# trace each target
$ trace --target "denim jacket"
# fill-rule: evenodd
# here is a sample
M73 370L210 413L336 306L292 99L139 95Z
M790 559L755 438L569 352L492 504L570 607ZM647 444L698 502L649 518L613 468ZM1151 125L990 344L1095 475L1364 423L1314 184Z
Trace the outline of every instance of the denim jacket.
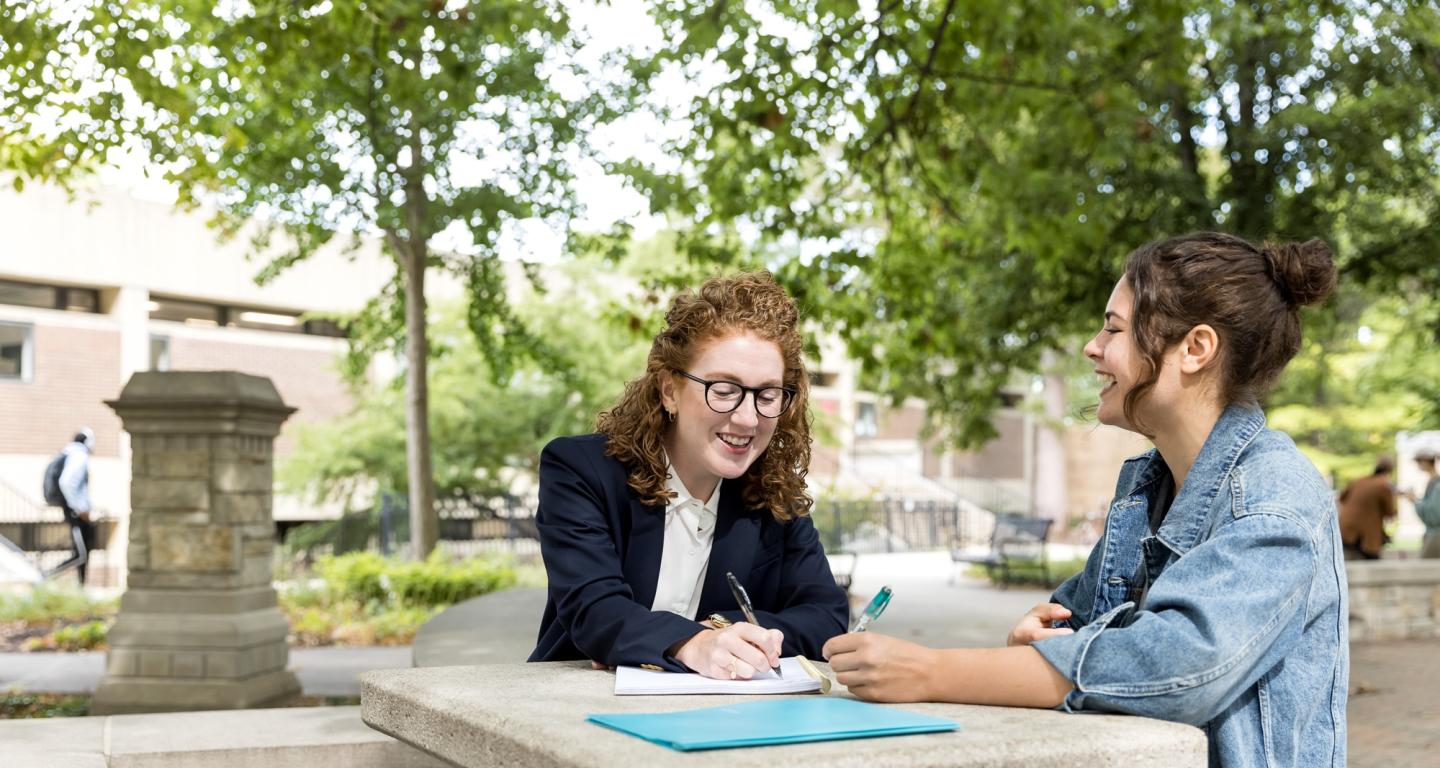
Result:
M1073 612L1066 624L1076 632L1034 642L1034 647L1075 686L1059 709L1121 712L1198 725L1207 733L1211 766L1344 766L1346 758L1346 707L1349 675L1347 587L1333 495L1317 471L1284 434L1266 429L1263 413L1254 407L1230 406L1216 423L1156 534L1150 533L1150 508L1169 469L1154 450L1124 463L1101 541L1093 548L1084 571L1062 584L1051 598ZM1148 573L1150 585L1137 608L1137 574Z

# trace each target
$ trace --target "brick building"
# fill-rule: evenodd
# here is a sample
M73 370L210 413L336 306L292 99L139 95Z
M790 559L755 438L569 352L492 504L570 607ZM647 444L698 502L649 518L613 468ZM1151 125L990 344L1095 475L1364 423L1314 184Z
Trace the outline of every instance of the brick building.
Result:
M218 243L202 213L179 213L166 203L143 201L112 191L82 192L72 199L56 189L30 186L22 193L0 192L0 521L16 518L38 507L40 477L47 460L83 425L94 429L97 441L92 459L91 492L96 507L115 520L114 535L122 538L129 505L128 444L118 420L103 401L116 397L125 381L136 371L229 369L270 377L286 402L299 409L277 440L277 452L287 453L299 426L343 414L352 404L335 363L345 344L338 325L313 314L354 311L378 291L394 270L372 247L351 258L335 252L317 254L263 287L253 281L264 262L246 259L247 242ZM294 500L276 499L276 517L311 517ZM123 557L123 547L110 547L110 558Z

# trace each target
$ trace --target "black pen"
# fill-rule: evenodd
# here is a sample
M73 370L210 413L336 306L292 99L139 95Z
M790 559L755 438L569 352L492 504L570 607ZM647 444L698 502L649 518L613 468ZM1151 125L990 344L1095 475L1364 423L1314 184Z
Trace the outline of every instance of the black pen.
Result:
M760 626L756 618L747 592L733 573L727 571L726 578L738 604L747 621L753 625ZM779 666L775 666L771 668L777 677L784 678Z

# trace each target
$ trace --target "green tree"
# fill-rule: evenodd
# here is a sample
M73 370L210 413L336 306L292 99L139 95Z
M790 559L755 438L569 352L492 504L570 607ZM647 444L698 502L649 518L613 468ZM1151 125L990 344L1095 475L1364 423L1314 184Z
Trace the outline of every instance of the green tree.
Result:
M50 181L67 187L76 178L83 175L103 159L111 145L103 135L94 135L89 124L60 124L52 119L70 106L84 79L77 60L62 55L66 30L51 7L12 0L0 0L0 170L18 192L28 180Z
M470 294L468 324L497 379L504 380L521 352L560 364L542 340L525 329L509 308L496 252L516 221L539 218L562 228L577 206L569 186L588 131L624 107L623 89L598 86L574 62L578 43L560 0L296 2L257 0L218 5L184 0L97 0L76 6L42 3L6 27L9 74L3 96L28 79L31 89L4 106L12 118L44 98L47 116L77 127L54 139L68 152L134 143L178 185L181 205L215 207L215 224L227 237L244 233L267 263L257 279L266 280L333 241L354 250L364 235L378 237L396 266L395 278L356 325L358 355L403 339L408 489L417 558L432 550L438 529L433 507L425 289L427 273L439 269L463 279ZM74 90L42 95L51 80ZM50 48L37 64L33 54L41 46Z
M608 270L597 258L585 258L553 268L546 276L546 292L524 291L515 303L514 313L532 332L556 348L570 351L574 365L558 373L531 361L521 361L497 381L492 361L466 327L469 310L464 302L443 306L433 326L431 389L434 399L435 476L438 494L448 498L488 498L508 491L516 475L535 475L541 447L554 436L591 431L596 413L613 402L627 380L642 372L655 319L642 311L655 303L634 300L633 291L621 289L638 284L623 270ZM404 393L400 381L377 387L359 380L355 411L328 424L310 426L301 431L296 451L279 469L281 485L314 499L340 502L349 510L368 502L375 492L393 492L406 487L405 428L399 405Z
M1045 350L1071 348L1078 332L1092 328L1127 250L1160 236L1216 227L1252 237L1325 238L1337 247L1345 278L1387 295L1402 276L1409 291L1440 293L1439 92L1440 9L1433 3L1098 2L1077 4L1055 0L956 2L813 0L704 4L657 0L653 10L669 43L660 56L666 67L708 87L679 114L689 128L671 147L686 165L673 175L636 170L636 180L688 223L681 246L713 257L740 231L758 232L758 248L785 264L784 275L808 309L841 330L880 388L894 396L921 396L960 442L973 444L993 435L989 416L1016 371L1035 371Z
M1432 297L1376 297L1356 290L1338 300L1335 312L1312 323L1305 348L1289 368L1285 379L1269 399L1271 424L1291 435L1323 472L1337 479L1337 486L1370 473L1378 455L1393 453L1396 432L1440 428L1440 362L1434 331L1440 308Z

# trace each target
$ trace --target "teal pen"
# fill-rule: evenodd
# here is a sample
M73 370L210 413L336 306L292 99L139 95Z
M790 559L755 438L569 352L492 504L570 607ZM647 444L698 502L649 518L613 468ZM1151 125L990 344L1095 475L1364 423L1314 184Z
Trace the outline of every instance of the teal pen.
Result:
M863 632L871 622L878 618L888 605L893 594L890 587L884 586L874 597L852 627L851 632Z

